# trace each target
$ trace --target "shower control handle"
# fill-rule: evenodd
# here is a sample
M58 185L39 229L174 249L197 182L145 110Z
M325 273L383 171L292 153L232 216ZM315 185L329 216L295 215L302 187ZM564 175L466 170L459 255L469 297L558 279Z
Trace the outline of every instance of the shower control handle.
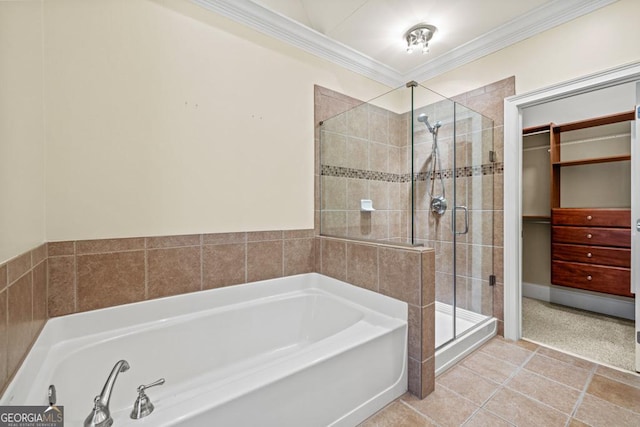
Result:
M452 210L452 222L451 227L453 232L457 235L463 235L468 233L469 229L469 217L468 208L465 206L454 206ZM464 211L464 231L456 231L456 212L459 208Z

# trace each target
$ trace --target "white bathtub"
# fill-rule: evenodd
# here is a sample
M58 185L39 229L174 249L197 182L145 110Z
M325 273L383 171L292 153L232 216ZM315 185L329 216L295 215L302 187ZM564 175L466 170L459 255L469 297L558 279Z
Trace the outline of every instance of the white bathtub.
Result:
M122 358L128 361L131 369L118 375L110 403L114 426L354 426L407 390L407 304L318 274L313 273L143 302L57 318L48 321L34 346L0 401L1 405L47 405L47 391L50 384L56 385L58 405L64 405L66 426L80 426L91 411L94 397L99 394L114 364ZM136 387L165 377L166 384L147 390L148 394L156 410L144 419L132 420L129 416L137 395Z

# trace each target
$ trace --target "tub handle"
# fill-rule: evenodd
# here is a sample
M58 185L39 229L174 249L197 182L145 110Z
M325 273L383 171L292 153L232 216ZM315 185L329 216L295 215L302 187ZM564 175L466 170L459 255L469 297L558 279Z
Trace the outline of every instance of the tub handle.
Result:
M161 385L165 383L165 379L162 378L147 385L141 385L137 388L138 396L134 404L133 410L130 415L130 418L135 419L139 419L144 417L150 414L154 410L154 406L145 392L146 389L156 386Z

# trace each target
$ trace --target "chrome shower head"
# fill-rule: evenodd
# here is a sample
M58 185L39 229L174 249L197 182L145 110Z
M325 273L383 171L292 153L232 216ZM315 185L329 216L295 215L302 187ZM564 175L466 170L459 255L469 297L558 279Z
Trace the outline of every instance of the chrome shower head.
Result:
M434 134L442 125L441 121L436 122L435 126L431 126L431 125L428 120L428 115L424 113L422 113L418 116L417 120L420 122L425 123L430 133Z

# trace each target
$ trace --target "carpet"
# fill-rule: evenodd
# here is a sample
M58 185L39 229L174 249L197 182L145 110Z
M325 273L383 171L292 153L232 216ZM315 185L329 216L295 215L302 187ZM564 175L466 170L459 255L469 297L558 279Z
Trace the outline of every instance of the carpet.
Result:
M523 332L523 338L605 364L635 372L635 323L630 320L618 318L528 298L522 298L523 316L522 320Z

